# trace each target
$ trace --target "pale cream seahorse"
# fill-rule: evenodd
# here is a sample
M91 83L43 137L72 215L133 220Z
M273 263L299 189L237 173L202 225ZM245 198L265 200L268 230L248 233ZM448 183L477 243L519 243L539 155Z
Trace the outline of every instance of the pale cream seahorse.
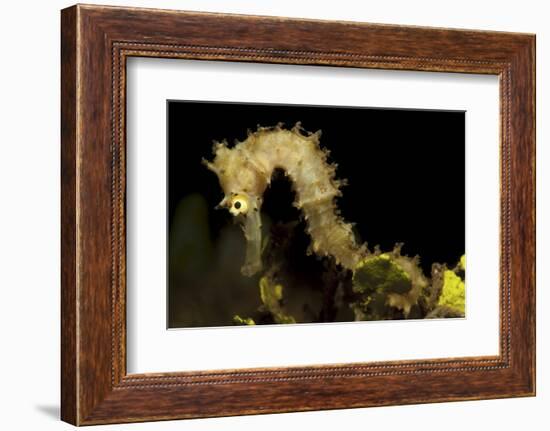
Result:
M274 127L259 127L256 132L249 132L246 139L229 149L226 142L215 142L213 150L215 157L212 162L203 160L207 167L217 175L224 194L219 206L228 208L230 212L241 220L247 243L245 263L241 270L244 275L251 276L262 270L261 249L261 222L260 213L263 195L270 182L274 170L280 168L290 177L296 194L295 206L302 211L307 223L307 231L311 238L310 251L320 256L332 256L339 265L353 271L357 265L367 254L366 245L357 245L351 224L344 221L338 213L335 200L341 193L340 188L346 181L335 179L336 164L327 163L328 151L321 148L319 142L321 131L314 133L306 133L298 123L291 129L284 129L281 124Z

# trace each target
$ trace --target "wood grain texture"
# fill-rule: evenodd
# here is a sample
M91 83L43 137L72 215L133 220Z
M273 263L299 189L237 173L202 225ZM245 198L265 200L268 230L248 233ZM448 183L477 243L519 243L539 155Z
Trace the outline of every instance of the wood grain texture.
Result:
M62 419L71 423L77 422L78 399L77 392L77 339L76 258L76 143L76 107L77 103L76 88L76 65L77 61L76 42L76 9L72 8L62 14L61 27L61 204L61 253L62 257L61 276L61 315L61 415Z
M535 395L535 145L534 138L535 58L535 39L534 35L263 17L78 5L62 10L62 419L75 425L372 406ZM501 175L500 354L495 357L444 358L428 360L279 368L126 375L125 324L126 271L125 250L125 140L126 59L132 56L315 65L493 74L500 76L501 134Z

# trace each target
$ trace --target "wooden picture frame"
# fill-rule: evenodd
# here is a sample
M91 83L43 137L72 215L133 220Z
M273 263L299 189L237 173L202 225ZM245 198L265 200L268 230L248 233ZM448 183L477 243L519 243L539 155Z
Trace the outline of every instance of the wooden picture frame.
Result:
M414 27L158 10L78 5L62 10L61 41L62 232L61 417L66 422L81 425L375 406L535 395L535 36L527 34ZM125 151L125 64L130 56L311 65L325 65L362 68L490 74L500 77L501 222L500 226L500 354L496 356L239 370L142 374L126 374Z

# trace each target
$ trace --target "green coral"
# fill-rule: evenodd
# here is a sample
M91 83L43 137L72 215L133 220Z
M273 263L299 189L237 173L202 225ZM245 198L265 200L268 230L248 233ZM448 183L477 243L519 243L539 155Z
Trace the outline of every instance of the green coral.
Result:
M438 301L438 306L441 306L450 308L461 314L465 314L465 282L454 272L450 270L445 270L444 275L443 288Z
M377 292L385 292L406 293L412 286L410 276L392 259L387 252L378 256L370 257L363 260L357 266L353 276L353 288L355 292L371 294Z
M399 243L392 252L370 255L358 263L353 275L352 288L359 298L351 304L357 320L369 320L390 319L406 317L416 317L420 312L418 304L419 296L429 283L419 267L418 258L411 258L401 255L401 247Z

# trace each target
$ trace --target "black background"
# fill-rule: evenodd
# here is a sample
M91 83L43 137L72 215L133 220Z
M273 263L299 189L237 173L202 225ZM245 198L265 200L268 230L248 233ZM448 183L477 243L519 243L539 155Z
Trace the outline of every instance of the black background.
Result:
M259 104L210 103L170 101L168 105L169 224L181 198L192 192L201 192L214 207L224 197L216 176L200 163L202 157L212 161L212 141L226 139L232 144L234 139L245 140L247 129L255 130L257 125L270 126L282 122L291 127L300 120L304 129L311 131L322 130L321 145L331 150L330 160L338 162L337 178L346 178L348 182L338 203L345 220L357 223L356 227L362 240L368 242L369 246L380 245L383 250L391 249L396 242L404 242L403 253L421 255L423 268L429 269L432 262L454 262L465 252L465 116L463 112ZM296 215L289 186L282 180L273 182L273 189L265 196L264 210L283 220L288 220ZM217 211L212 214L214 228L227 219L225 212Z
M396 243L404 243L402 254L419 255L424 272L429 276L432 262L440 262L453 266L465 251L465 112L443 111L284 105L168 101L168 174L169 230L177 207L182 199L192 193L200 193L207 201L210 231L214 242L224 226L233 222L228 210L213 210L224 196L217 177L200 162L202 158L213 160L212 141L227 139L230 144L246 139L247 129L256 130L257 126L273 126L282 121L289 128L299 121L305 130L313 132L322 129L321 146L330 149L329 161L338 163L336 177L349 180L337 202L344 220L355 223L357 242L366 242L371 250L378 244L383 251L391 250ZM276 175L265 194L262 211L275 221L299 220L300 213L291 205L294 199L290 183L283 175ZM184 316L190 312L184 308L186 300L193 288L187 280L169 288L169 297L173 299L174 312ZM305 253L309 240L304 233L297 257L297 271L318 272L319 268ZM216 321L219 312L214 317L182 324L176 318L170 326L204 326L230 324L225 320ZM207 299L202 298L199 307L206 308L219 289L232 289L218 281L222 287L211 286Z

